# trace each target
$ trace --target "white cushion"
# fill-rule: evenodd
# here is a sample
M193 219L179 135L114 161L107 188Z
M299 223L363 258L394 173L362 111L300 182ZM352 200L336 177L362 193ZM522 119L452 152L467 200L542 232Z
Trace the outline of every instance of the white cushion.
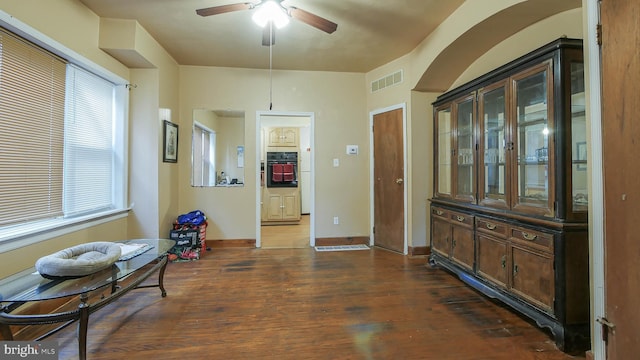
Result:
M71 247L43 257L37 260L35 265L36 269L42 276L47 278L56 277L78 277L88 275L99 271L109 267L117 261L121 254L121 249L118 244L110 242L92 242Z

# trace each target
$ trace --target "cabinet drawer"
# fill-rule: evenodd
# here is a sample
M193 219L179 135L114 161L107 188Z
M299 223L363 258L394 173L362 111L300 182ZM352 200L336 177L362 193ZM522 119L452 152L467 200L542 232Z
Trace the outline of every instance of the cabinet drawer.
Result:
M462 225L470 227L473 227L474 223L474 216L467 214L455 212L450 212L450 218L451 222L458 225Z
M446 220L449 220L450 214L450 212L444 209L436 207L432 207L431 210L431 212L433 216L442 218Z
M541 232L522 228L515 227L511 229L511 236L512 240L544 251L551 252L553 251L553 235L551 234Z
M476 223L476 230L498 237L502 238L506 238L508 233L508 228L506 224L499 222L487 219L477 218Z

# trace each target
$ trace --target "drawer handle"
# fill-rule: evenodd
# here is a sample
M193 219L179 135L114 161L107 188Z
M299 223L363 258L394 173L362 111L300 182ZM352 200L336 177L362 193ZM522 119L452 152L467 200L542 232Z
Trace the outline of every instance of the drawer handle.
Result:
M444 212L440 210L437 210L435 211L437 215L443 215L444 213Z
M465 219L465 217L463 216L457 215L456 218L459 222L463 222Z
M496 225L494 224L489 223L485 223L487 229L493 230L496 229Z
M522 232L523 237L527 240L535 240L537 237L537 235L528 233L526 232Z

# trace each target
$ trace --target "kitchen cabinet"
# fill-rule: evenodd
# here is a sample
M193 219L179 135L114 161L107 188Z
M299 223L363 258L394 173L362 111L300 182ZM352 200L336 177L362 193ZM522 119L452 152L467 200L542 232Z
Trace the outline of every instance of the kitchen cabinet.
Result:
M434 123L434 187L431 202L431 248L430 263L450 271L481 292L508 305L513 309L531 318L540 326L550 329L559 348L567 351L586 350L589 346L589 302L587 197L586 184L586 120L584 116L584 80L581 40L563 38L548 44L480 77L439 96L433 105Z
M298 188L266 188L264 196L264 212L266 213L263 219L263 225L276 224L281 224L284 222L294 222L296 223L300 221L300 198Z
M267 132L267 147L299 147L299 129L295 127L276 127L274 128L268 128L266 134Z

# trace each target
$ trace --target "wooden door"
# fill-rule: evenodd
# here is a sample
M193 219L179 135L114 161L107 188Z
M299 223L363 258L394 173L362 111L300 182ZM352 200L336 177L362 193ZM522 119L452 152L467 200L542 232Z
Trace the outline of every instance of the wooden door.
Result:
M477 237L477 270L479 275L497 285L503 288L507 287L508 278L507 249L507 242L501 239L486 235L478 234Z
M452 227L452 242L451 259L469 270L473 271L474 259L474 237L473 228L454 224Z
M448 258L451 252L450 240L451 234L451 227L450 223L434 216L432 216L432 239L431 250L439 253L447 258Z
M403 113L401 108L378 114L373 116L374 186L374 233L375 245L397 252L404 253L405 249L404 242L404 188L405 184L404 173Z
M601 2L602 44L601 48L602 62L602 107L604 196L605 298L605 318L616 327L613 331L608 331L607 360L636 359L640 351L640 312L637 305L640 294L640 244L638 223L640 211L640 136L640 99L637 91L640 80L640 54L638 49L640 33L640 3L636 0L607 0ZM596 328L596 334L600 337L600 331Z

